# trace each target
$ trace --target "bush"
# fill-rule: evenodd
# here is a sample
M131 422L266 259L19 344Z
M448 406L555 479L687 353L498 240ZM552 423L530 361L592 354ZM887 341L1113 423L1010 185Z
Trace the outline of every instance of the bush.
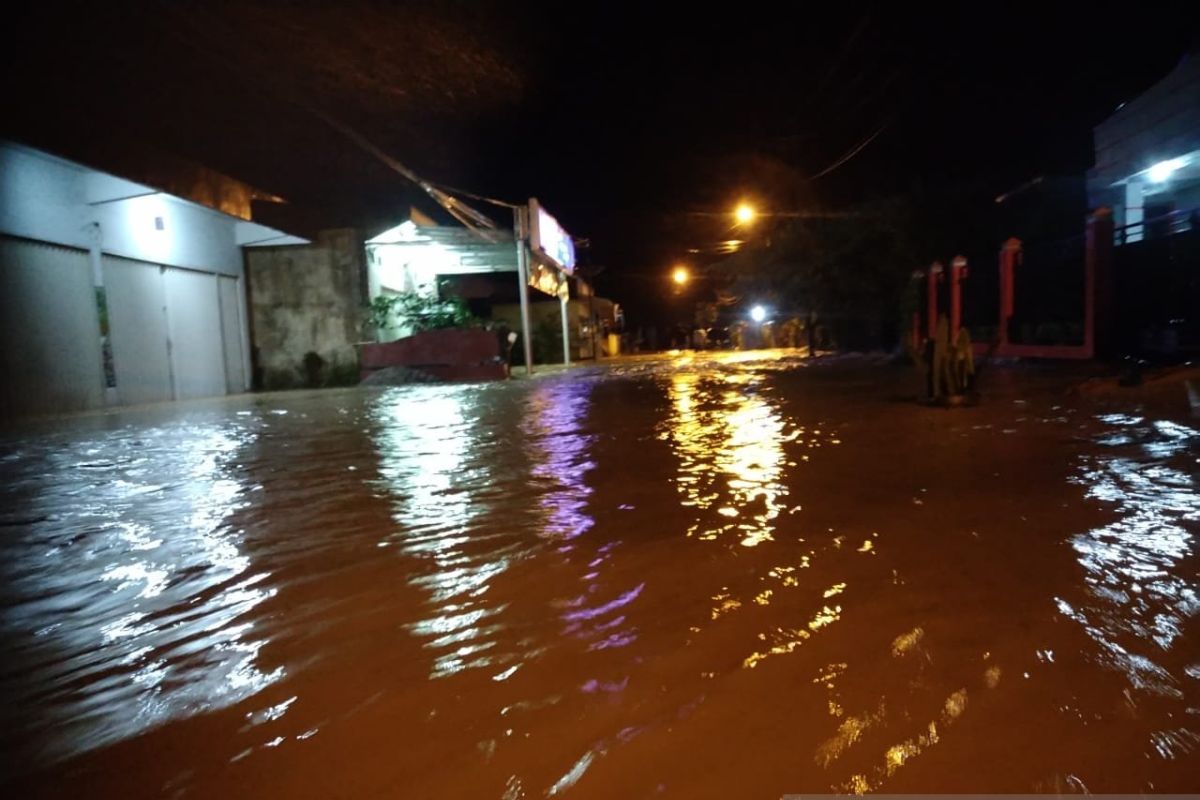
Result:
M465 300L456 297L443 300L422 296L413 291L396 294L376 296L367 308L367 323L377 331L400 326L411 328L413 332L431 330L474 327L481 324L481 320L471 313Z

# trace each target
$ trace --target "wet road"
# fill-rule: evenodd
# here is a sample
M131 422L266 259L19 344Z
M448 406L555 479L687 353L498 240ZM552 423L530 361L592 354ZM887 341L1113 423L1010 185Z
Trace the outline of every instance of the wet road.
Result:
M808 367L776 353L747 357L680 357L500 384L264 395L82 418L0 434L0 624L6 789L23 795L141 797L774 797L792 791L1197 791L1200 787L1200 600L1197 596L1200 436L1194 427L1002 380L982 407L945 412L898 401L902 372L890 367Z

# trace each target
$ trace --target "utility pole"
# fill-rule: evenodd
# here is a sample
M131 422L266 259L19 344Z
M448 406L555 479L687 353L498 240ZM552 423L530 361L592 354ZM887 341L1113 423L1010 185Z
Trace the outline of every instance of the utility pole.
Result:
M570 356L570 341L569 308L570 286L570 278L564 275L559 294L561 305L561 320L563 343L563 365L569 365L571 361Z
M517 250L518 282L523 348L527 377L533 374L532 346L528 294L528 253L526 239L528 232L528 206L519 206L514 209L514 228Z
M589 283L589 304L588 308L589 320L589 325L592 336L592 360L598 362L599 358L597 326L594 303L595 295L595 285Z

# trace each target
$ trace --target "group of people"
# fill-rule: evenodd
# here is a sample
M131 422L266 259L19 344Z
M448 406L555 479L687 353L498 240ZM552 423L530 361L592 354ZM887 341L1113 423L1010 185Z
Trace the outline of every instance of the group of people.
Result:
M972 343L966 327L961 327L953 336L946 315L939 315L933 338L926 338L914 359L923 373L924 395L923 399L928 402L957 405L974 396L976 373Z

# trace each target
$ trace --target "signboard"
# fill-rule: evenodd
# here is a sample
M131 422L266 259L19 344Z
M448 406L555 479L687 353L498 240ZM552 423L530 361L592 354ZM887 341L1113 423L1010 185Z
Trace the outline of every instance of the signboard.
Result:
M574 244L572 239L553 217L542 208L536 199L530 199L530 248L536 259L547 262L569 275L573 274L576 262Z

